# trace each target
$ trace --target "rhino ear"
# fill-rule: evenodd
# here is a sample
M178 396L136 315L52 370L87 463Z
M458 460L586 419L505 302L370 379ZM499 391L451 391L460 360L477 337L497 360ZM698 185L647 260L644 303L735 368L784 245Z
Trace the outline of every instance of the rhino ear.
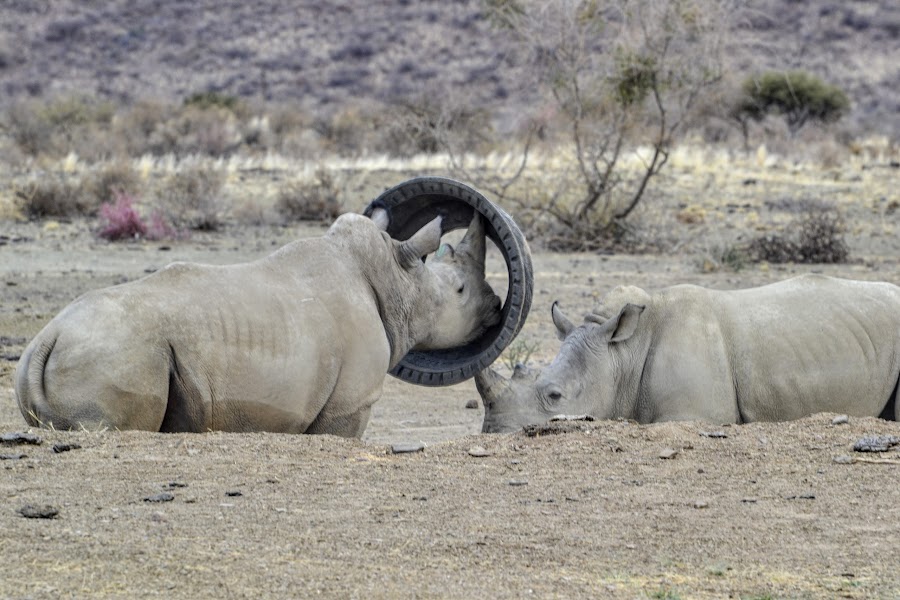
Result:
M573 323L563 314L558 301L554 301L551 308L551 313L553 322L557 330L557 336L560 341L563 341L575 327Z
M609 343L616 343L624 341L628 339L633 335L637 328L641 315L646 306L627 303L618 314L605 322L601 328Z
M400 243L398 247L398 259L403 267L409 269L417 266L420 262L422 257L435 251L439 248L442 233L441 224L442 218L438 216L423 227L406 241Z
M377 208L373 210L370 218L376 225L381 231L386 231L390 223L390 217L386 209L382 208Z
M476 211L464 237L459 244L458 250L464 252L473 258L483 271L484 270L486 251L486 243L484 226L481 214Z

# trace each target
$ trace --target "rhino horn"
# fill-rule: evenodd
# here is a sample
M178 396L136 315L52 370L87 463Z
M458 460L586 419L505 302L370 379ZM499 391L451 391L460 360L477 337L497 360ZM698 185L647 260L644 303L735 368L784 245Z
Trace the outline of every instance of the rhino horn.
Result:
M503 395L504 392L510 389L509 382L491 368L489 367L475 374L475 378L476 387L480 395L486 400L495 399Z
M484 270L486 251L486 243L484 225L481 215L476 211L464 237L461 241L458 250L464 252L474 259Z
M565 316L560 307L559 301L554 301L551 308L551 313L553 322L557 330L557 336L562 342L576 326Z
M435 251L439 248L442 231L441 224L442 218L438 216L423 227L407 240L401 243L398 250L399 258L402 265L406 268L412 268L418 264L422 257Z

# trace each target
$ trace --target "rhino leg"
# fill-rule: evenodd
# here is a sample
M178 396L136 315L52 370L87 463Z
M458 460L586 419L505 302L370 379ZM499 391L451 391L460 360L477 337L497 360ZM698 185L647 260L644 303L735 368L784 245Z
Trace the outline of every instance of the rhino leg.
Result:
M101 352L95 347L84 350L66 336L61 334L46 360L43 370L43 394L36 412L43 425L64 429L133 429L159 431L167 408L169 359L167 353L146 348L134 352L117 353L112 350Z
M364 432L370 417L371 409L370 405L353 414L347 415L342 415L331 417L323 412L316 419L305 432L309 434L328 434L350 438L360 438Z

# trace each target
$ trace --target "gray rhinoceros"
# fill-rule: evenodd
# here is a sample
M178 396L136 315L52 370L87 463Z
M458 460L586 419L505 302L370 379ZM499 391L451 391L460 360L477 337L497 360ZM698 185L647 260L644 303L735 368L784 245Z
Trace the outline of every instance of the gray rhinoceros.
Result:
M175 263L137 281L84 294L61 312L30 343L17 366L16 393L21 412L30 424L67 428L80 427L202 432L207 430L327 433L361 437L388 370L410 350L454 347L472 340L500 320L500 301L484 279L485 239L483 222L477 212L458 247L441 246L441 217L434 219L403 243L386 234L387 215L379 212L370 219L353 213L340 216L323 237L293 242L260 261L224 266ZM422 257L437 250L435 258L424 263Z
M484 432L508 432L527 424L542 423L554 416L587 414L599 419L626 418L644 423L677 420L704 420L716 423L792 420L818 412L835 412L900 420L900 287L887 283L852 281L822 276L806 275L766 286L733 291L717 291L690 285L673 286L652 295L634 286L616 287L580 327L572 324L554 302L551 316L563 343L557 356L540 374L518 367L509 381L490 369L476 375L476 384L485 404Z

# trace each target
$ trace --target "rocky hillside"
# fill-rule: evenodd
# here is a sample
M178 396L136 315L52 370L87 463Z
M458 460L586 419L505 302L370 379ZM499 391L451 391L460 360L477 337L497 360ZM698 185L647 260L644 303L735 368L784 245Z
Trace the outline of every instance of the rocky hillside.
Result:
M351 101L390 102L423 94L463 93L475 103L495 102L512 109L529 101L510 41L493 28L483 13L483 0L348 0L314 1L158 0L4 0L0 5L0 95L5 101L81 91L125 101L142 98L178 101L194 92L215 91L262 100L295 104L307 110L327 111ZM804 68L849 92L855 107L847 122L859 132L900 133L900 5L890 0L799 2L788 0L750 0L735 27L731 57L736 75L774 68Z

